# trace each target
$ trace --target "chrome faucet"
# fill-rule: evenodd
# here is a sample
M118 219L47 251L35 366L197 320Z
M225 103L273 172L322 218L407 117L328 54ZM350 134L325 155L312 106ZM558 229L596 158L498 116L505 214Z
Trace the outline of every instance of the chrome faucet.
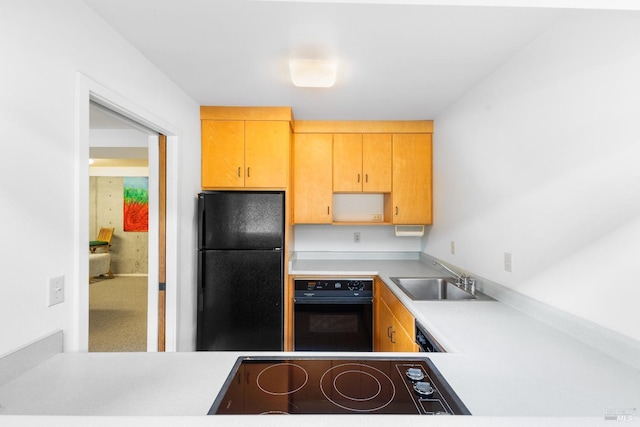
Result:
M434 261L433 264L441 267L450 273L457 279L455 284L459 287L463 287L465 291L469 291L473 294L475 294L475 280L470 277L463 274L458 273L454 271L445 265L437 261Z

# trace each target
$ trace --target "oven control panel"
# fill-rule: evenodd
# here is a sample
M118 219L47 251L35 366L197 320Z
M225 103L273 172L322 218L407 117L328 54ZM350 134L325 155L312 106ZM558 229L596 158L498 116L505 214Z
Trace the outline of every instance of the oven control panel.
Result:
M314 279L294 279L294 286L296 297L348 296L350 295L357 296L372 296L373 292L373 279L369 278L320 278Z

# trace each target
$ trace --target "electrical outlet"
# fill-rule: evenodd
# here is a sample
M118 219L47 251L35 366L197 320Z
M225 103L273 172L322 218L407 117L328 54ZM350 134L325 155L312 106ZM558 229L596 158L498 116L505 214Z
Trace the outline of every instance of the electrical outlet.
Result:
M360 243L361 241L361 236L360 232L354 232L354 243Z
M383 215L381 214L372 214L371 216L371 220L374 221L382 221L383 219Z
M510 253L504 253L504 267L505 271L510 272L512 272L512 254Z
M64 276L60 276L58 277L54 277L49 279L48 292L49 297L48 300L48 306L52 306L64 302Z
M455 254L456 252L455 241L452 240L450 243L450 252L451 254Z

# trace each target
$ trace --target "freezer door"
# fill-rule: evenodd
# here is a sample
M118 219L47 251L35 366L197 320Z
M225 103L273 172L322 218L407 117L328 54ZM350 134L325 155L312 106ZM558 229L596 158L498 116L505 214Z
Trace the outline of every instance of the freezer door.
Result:
M209 250L200 252L198 329L197 334L197 350L230 350L281 351L283 347L283 265L282 251L226 251Z
M284 192L245 192L221 191L201 193L199 197L199 234L198 239L199 249L266 249L283 248L284 242Z

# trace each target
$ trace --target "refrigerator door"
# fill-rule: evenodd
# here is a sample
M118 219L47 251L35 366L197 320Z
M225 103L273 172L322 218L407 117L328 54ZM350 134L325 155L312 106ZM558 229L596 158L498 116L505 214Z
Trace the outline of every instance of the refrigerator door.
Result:
M279 351L283 349L283 297L282 276L283 262L282 251L240 251L232 250L228 251L208 250L199 252L199 300L197 350L232 350Z
M198 241L199 249L266 249L283 248L284 224L284 192L226 192L222 191L201 193L198 200L199 210L199 232Z

